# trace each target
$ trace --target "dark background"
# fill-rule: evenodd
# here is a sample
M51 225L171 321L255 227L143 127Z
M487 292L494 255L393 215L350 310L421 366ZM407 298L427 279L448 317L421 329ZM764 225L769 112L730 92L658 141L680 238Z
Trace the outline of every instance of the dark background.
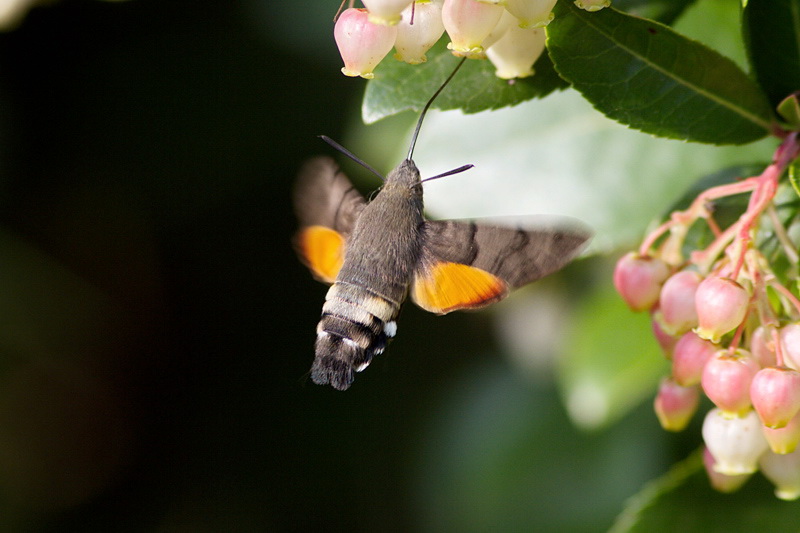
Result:
M0 466L0 519L3 531L333 531L479 530L496 522L495 511L522 530L595 531L609 524L622 501L668 462L654 449L641 464L624 453L637 439L578 434L571 428L551 386L517 377L494 347L486 313L431 317L410 306L404 309L397 340L345 394L307 381L316 324L325 291L298 263L289 244L295 225L289 200L294 174L305 157L331 151L314 136L321 133L340 139L364 88L362 81L343 78L331 34L336 3L277 7L266 1L133 0L121 3L68 0L33 9L19 27L0 36ZM647 405L623 431L658 432ZM467 501L488 505L486 524L471 522ZM626 480L596 489L597 473Z

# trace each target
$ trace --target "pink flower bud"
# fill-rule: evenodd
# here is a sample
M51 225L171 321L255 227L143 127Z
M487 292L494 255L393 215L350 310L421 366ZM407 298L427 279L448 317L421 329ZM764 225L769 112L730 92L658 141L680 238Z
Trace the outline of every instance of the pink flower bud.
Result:
M684 429L697 409L699 402L699 391L697 387L682 387L669 378L664 378L661 383L654 404L654 409L663 429L676 432Z
M773 339L771 331L772 327L768 328L762 325L756 328L750 339L750 352L762 368L764 368L777 365Z
M747 291L739 284L731 279L712 276L702 281L697 289L696 296L696 305L699 325L695 332L701 337L718 343L723 335L736 328L741 324L746 315L750 297Z
M630 252L618 260L615 269L613 279L616 290L631 309L638 312L650 309L658 300L662 284L669 274L669 267L662 260L640 255Z
M544 30L535 28L524 29L512 24L501 38L486 50L486 54L496 69L495 75L502 79L511 79L528 77L534 74L533 65L545 49L546 36Z
M731 355L727 350L721 350L708 360L703 370L701 381L703 390L712 402L727 416L737 416L748 412L750 408L750 388L753 378L760 368L747 351L740 349Z
M797 447L800 442L800 412L789 421L785 427L777 429L772 429L762 425L762 431L772 451L777 454L784 454L793 452Z
M758 371L752 381L750 389L751 401L763 424L770 428L783 428L800 410L800 372L784 367L769 367Z
M402 13L402 19L397 28L397 37L395 43L396 53L393 58L411 64L418 64L427 61L425 54L438 40L444 32L444 27L442 23L441 7L434 2L424 3L418 2L415 7L413 24L411 24L412 6L407 7Z
M685 270L673 275L667 279L660 291L659 304L662 313L664 329L674 335L681 335L696 326L698 319L695 301L696 291L703 278L696 272Z
M442 9L442 19L445 29L451 40L448 47L454 55L475 58L483 58L485 51L481 44L499 21L503 12L503 6L478 2L474 0L445 0Z
M714 471L728 475L750 474L757 470L757 462L762 453L767 450L768 445L760 429L761 425L757 415L752 411L741 417L727 417L718 409L712 409L706 416L702 430L703 438L707 447L716 461L713 467Z
M775 486L775 494L779 499L790 501L800 498L800 449L791 453L782 455L776 454L768 451L760 458L759 463L762 472Z
M674 349L678 340L678 338L665 332L661 324L661 319L660 312L657 311L652 315L651 326L654 336L662 349L662 351L668 360L672 359Z
M591 12L599 11L600 10L611 5L611 0L575 0L574 4L579 8Z
M522 28L537 28L546 26L553 18L552 10L556 3L556 0L507 0L506 5L506 9L519 20L519 26Z
M389 52L393 47L397 33L397 27L377 25L369 22L367 11L363 9L350 8L341 13L334 27L334 36L345 66L341 71L348 76L359 76L369 79L373 77L372 71Z
M792 323L787 325L780 329L780 341L785 365L790 367L796 370L800 370L800 324L796 323Z
M717 472L714 468L716 461L706 446L703 452L703 461L711 486L716 490L723 493L732 493L739 489L751 476L751 474L746 474L728 475Z
M411 4L413 0L362 0L362 2L369 12L368 18L370 23L382 25L396 25L401 19L401 12Z
M701 380L706 363L713 357L717 350L717 346L707 340L701 339L693 332L689 331L682 336L678 341L673 351L673 358L672 375L676 382L683 386L690 386L699 384Z

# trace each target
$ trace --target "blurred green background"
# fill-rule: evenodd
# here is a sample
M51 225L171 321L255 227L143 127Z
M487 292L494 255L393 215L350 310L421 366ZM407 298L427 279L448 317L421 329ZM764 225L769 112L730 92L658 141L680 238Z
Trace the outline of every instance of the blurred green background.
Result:
M602 531L609 527L626 499L700 442L697 423L686 436L665 436L646 403L600 431L580 431L571 424L553 381L552 340L534 338L524 361L516 359L512 331L562 332L569 313L561 308L600 283L610 287L607 264L587 260L490 312L433 317L410 305L404 309L397 341L344 393L308 382L315 328L325 291L297 261L289 243L295 225L289 200L294 174L305 157L330 151L314 135L345 139L347 126L355 121L364 82L343 78L331 31L336 2L274 4L266 1L135 0L111 3L67 0L33 9L19 27L0 36L0 527L4 531ZM618 333L635 347L649 333L638 323Z

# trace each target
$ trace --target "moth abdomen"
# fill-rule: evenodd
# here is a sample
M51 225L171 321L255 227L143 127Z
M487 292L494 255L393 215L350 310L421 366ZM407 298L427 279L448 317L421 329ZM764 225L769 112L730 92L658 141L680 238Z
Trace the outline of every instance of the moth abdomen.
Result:
M353 286L344 289L347 299L342 299L334 284L323 307L322 317L317 328L317 339L315 349L315 359L311 372L311 379L318 384L329 384L340 390L347 389L354 379L354 373L364 370L369 364L374 356L384 352L389 339L396 333L396 324L393 319L399 310L389 302L368 291L352 291ZM376 311L383 313L380 315L372 314Z

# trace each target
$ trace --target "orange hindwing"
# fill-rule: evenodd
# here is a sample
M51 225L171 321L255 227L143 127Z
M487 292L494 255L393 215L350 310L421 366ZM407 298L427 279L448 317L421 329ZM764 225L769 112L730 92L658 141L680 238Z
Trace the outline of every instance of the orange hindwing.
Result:
M411 292L412 298L416 304L427 311L439 314L443 314L460 309L474 309L486 306L505 297L508 292L508 286L503 280L484 270L466 265L452 262L440 261L419 270L415 277Z

